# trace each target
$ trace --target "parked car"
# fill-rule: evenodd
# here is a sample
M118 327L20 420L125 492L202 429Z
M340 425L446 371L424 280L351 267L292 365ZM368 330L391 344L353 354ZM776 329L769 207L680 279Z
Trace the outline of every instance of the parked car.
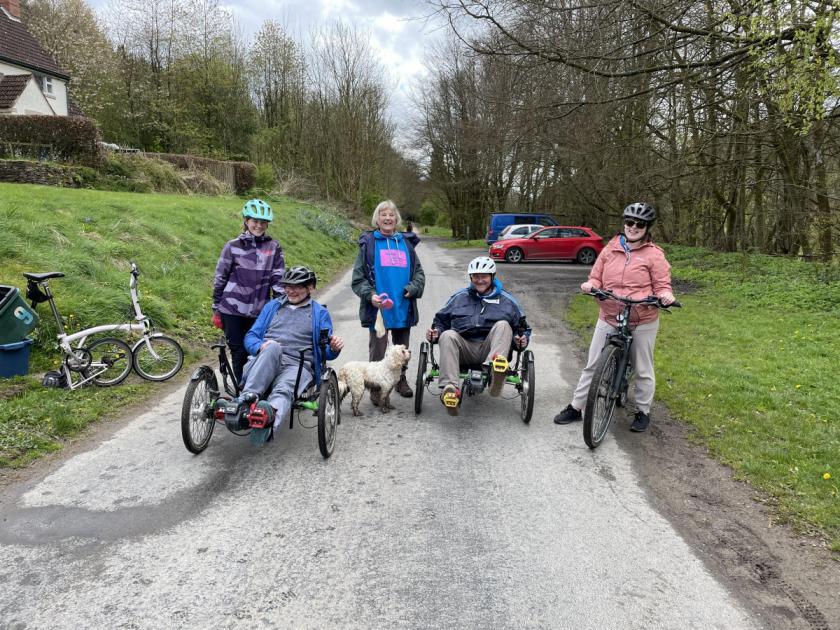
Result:
M490 216L488 230L486 236L486 241L488 245L492 244L499 239L499 235L502 230L509 225L536 224L543 226L554 226L559 225L558 221L553 217L547 214L525 213L495 213Z
M518 238L525 237L534 232L546 226L538 224L511 224L502 230L499 235L499 240L504 240L512 238Z
M517 263L526 260L574 260L581 264L592 264L604 246L603 238L588 227L577 226L557 226L543 228L523 238L500 240L489 247L489 254L491 258L511 263Z

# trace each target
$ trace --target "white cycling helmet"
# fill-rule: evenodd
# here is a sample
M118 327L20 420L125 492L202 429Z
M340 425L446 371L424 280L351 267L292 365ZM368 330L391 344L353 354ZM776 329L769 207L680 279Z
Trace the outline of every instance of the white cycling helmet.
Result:
M468 266L468 276L476 273L495 274L497 269L494 261L490 258L486 256L481 256L473 259Z

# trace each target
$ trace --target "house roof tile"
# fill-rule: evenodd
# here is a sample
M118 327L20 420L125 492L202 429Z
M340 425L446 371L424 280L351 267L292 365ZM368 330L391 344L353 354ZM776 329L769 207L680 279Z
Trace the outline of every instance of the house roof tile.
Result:
M57 64L53 58L45 51L34 37L30 34L22 23L12 19L6 15L4 11L0 10L0 60L69 80L69 74Z
M32 75L26 74L22 75L5 75L0 78L0 109L7 109L12 107L24 90Z

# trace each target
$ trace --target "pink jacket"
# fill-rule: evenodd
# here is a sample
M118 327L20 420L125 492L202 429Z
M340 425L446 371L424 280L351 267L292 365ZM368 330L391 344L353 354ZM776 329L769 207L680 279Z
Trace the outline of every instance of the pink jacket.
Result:
M672 291L670 267L661 248L651 242L645 243L637 249L625 251L620 241L622 235L617 235L609 241L598 257L589 275L589 282L597 288L608 289L621 296L639 299L652 295L660 296L664 293ZM635 306L631 313L631 326L657 321L658 309L651 306ZM600 301L600 318L611 325L616 326L616 315L620 314L621 304L612 300Z

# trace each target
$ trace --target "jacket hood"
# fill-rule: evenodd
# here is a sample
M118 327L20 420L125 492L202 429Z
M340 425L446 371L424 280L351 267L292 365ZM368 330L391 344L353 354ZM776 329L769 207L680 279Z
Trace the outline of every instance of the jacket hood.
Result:
M358 240L358 244L361 245L371 239L385 240L386 238L390 238L398 240L404 240L413 246L415 246L420 243L420 239L415 232L397 232L389 237L386 237L377 230L373 230L371 231L366 231L361 233Z
M261 244L273 240L271 236L264 234L261 236L256 236L247 231L243 231L239 236L240 240L247 243Z
M482 299L487 298L493 298L498 296L503 290L503 286L501 282L496 278L493 281L493 287L489 293L480 296L471 283L466 287L466 291Z
M622 233L618 233L609 241L605 247L609 249L621 252L625 252L627 251L624 245L625 241L625 235ZM657 247L652 240L648 240L641 245L636 251L650 246Z

